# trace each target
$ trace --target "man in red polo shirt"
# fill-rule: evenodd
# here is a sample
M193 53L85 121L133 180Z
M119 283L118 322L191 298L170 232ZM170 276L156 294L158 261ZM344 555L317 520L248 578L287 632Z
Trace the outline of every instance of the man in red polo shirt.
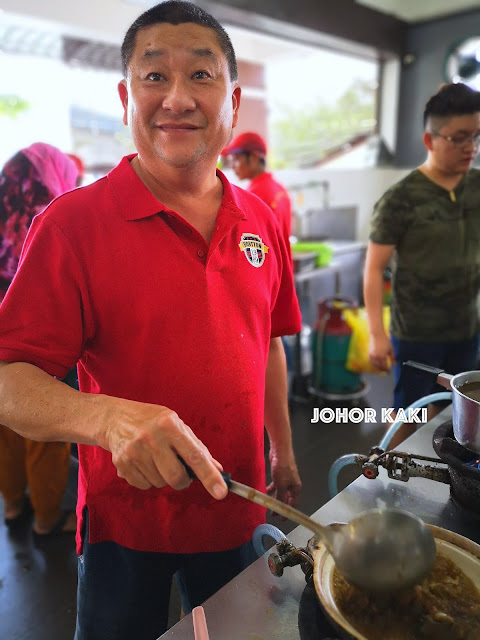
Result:
M279 182L274 179L272 174L266 170L266 156L267 152L266 143L260 135L252 132L247 132L236 136L222 152L221 156L232 156L232 167L239 180L247 179L251 181L246 189L260 198L271 208L275 215L282 231L286 244L290 246L289 240L291 232L291 222L292 214L290 198L286 190Z
M265 491L264 424L270 438L271 494L293 505L297 502L301 486L293 453L287 403L285 358L280 336L300 331L300 316L294 291L288 249L268 206L232 184L216 169L217 158L237 121L240 96L234 50L226 32L211 16L193 4L174 0L160 4L142 14L128 30L122 48L125 77L118 86L126 123L130 126L138 154L127 157L103 179L58 198L34 221L23 249L19 270L0 308L0 421L29 439L79 442L79 478L77 550L80 554L76 640L153 640L166 631L171 578L177 576L185 612L202 602L246 566L253 529L265 520L265 509L229 493L219 470L221 466L237 480ZM77 361L80 392L58 382ZM191 481L180 458L191 467L200 481Z

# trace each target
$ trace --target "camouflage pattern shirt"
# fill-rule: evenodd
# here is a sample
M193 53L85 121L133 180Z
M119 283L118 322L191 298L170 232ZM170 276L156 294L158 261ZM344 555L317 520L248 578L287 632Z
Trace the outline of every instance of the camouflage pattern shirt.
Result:
M463 340L473 337L478 332L477 296L480 285L480 170L471 169L451 193L433 182L417 169L389 189L377 203L372 217L370 240L378 244L395 245L392 264L391 333L399 339L423 342L439 342Z

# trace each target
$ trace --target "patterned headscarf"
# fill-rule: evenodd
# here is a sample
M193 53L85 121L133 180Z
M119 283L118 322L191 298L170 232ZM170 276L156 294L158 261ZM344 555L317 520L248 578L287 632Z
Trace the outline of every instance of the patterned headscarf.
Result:
M23 243L34 216L42 211L54 198L75 187L78 172L74 162L57 148L45 143L34 143L29 147L20 151L6 162L0 174L0 300L2 299L16 271Z

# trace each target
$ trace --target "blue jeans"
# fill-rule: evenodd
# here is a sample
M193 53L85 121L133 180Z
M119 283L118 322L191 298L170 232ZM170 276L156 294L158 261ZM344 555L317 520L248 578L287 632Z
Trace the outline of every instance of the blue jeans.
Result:
M466 371L478 369L479 336L475 335L474 337L463 341L426 343L412 342L391 337L396 360L394 368L395 383L394 394L394 407L397 412L399 408L405 409L417 400L427 395L446 390L430 378L408 367L402 367L402 363L408 360L413 360L434 367L443 369L446 373L455 374Z
M257 558L251 542L238 548L224 552L185 554L171 554L134 551L112 542L90 544L85 534L83 545L83 552L78 562L77 626L74 640L155 640L167 630L170 593L172 578L176 576L184 612L188 613L196 606L201 604Z

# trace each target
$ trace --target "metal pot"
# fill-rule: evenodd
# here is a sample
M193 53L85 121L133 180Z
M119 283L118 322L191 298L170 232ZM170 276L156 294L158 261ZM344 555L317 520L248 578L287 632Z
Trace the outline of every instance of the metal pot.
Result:
M433 378L437 383L453 392L452 398L453 412L453 430L455 438L459 443L475 453L480 453L480 402L464 394L461 389L464 384L475 382L480 382L480 371L469 371L454 375L447 374L444 370L413 361L406 361L402 365L411 367Z

